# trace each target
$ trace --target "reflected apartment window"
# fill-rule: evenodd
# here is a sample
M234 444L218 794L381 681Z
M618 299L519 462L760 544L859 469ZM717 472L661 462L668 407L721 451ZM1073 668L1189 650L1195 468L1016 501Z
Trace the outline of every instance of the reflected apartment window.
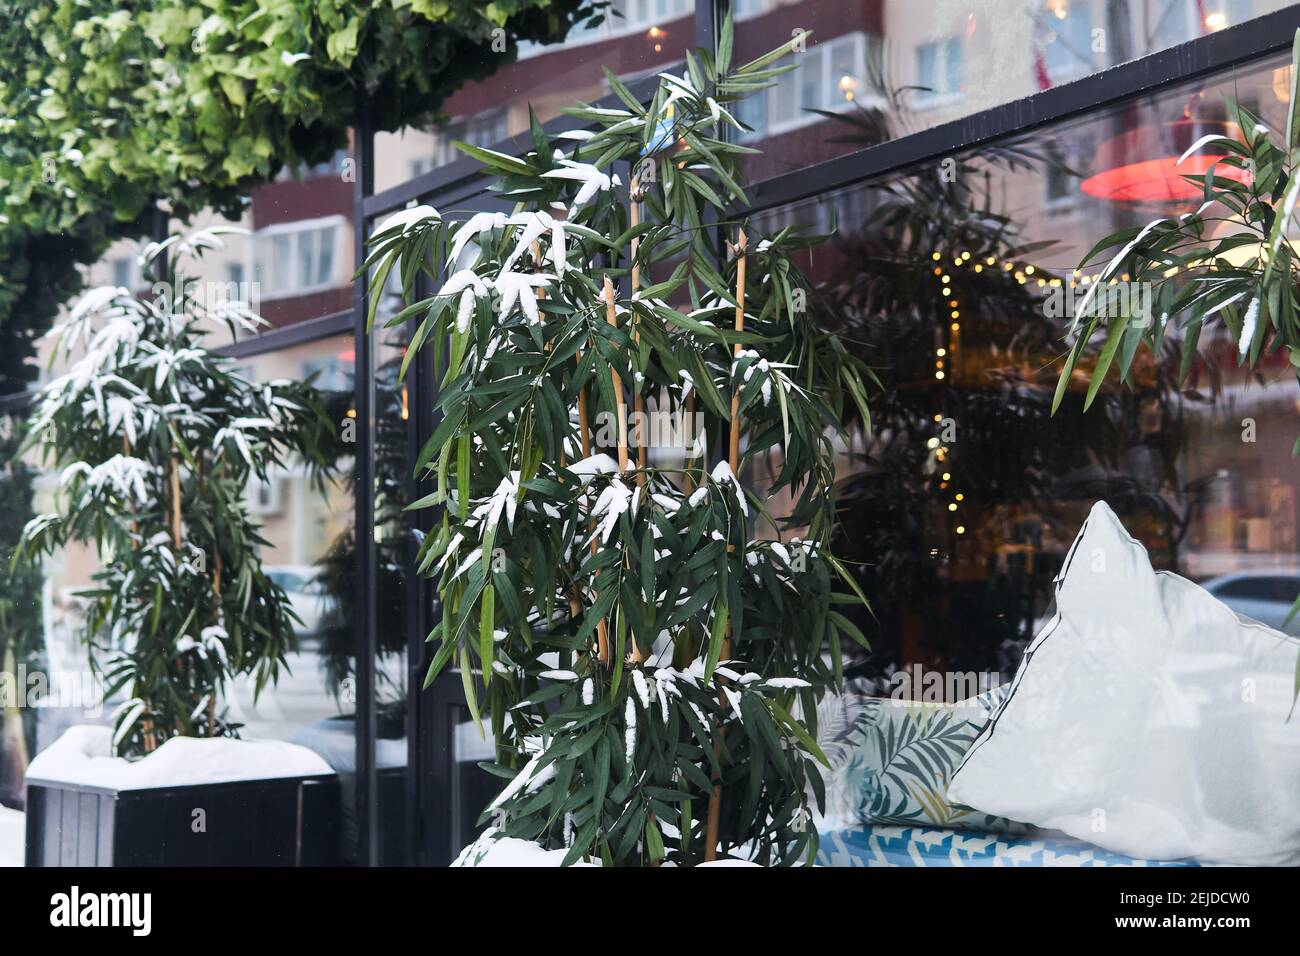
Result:
M339 216L272 227L257 234L254 243L255 256L254 267L255 281L259 282L262 298L279 298L310 293L339 285L344 279L337 274L337 245L344 232L345 219Z
M1243 23L1254 15L1251 0L1173 0L1165 4L1159 14L1160 18L1154 31L1152 49L1159 49L1178 44L1203 35Z
M736 105L736 118L753 130L745 139L782 133L824 119L816 110L845 111L874 97L874 87L868 82L867 57L868 49L878 49L880 38L859 32L843 35L811 47L799 58L795 69L780 76L775 85L764 94L748 97Z
M1051 85L1059 84L1066 77L1072 78L1092 72L1094 68L1093 41L1092 32L1093 26L1091 5L1085 2L1059 3L1046 6L1037 16L1035 24L1035 38L1036 56L1040 51Z
M115 257L110 260L111 278L111 284L133 290L137 289L143 285L143 280L141 271L135 256L128 255Z
M564 41L564 47L569 48L578 43L593 42L634 33L694 14L696 0L611 0L604 13L580 22L570 31ZM518 58L522 59L555 51L556 45L545 45L530 40L519 43Z
M964 75L963 51L962 42L959 38L950 38L920 45L916 51L917 75L917 101L928 105L960 96Z
M412 177L461 159L464 155L453 145L457 140L475 146L491 146L505 139L508 135L507 117L504 110L495 110L490 112L453 121L436 130L433 135L433 154L426 167L421 159L411 162ZM420 170L415 172L418 163Z

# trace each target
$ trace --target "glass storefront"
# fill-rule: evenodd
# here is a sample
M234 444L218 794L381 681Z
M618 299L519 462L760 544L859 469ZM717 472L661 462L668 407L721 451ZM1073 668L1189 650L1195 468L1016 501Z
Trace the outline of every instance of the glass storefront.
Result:
M1197 581L1240 612L1280 628L1300 588L1296 549L1298 484L1291 456L1300 397L1293 369L1280 353L1247 375L1223 326L1202 337L1185 386L1178 384L1181 339L1171 334L1157 357L1142 348L1133 360L1133 388L1110 378L1087 414L1082 403L1101 343L1090 349L1055 416L1050 413L1073 309L1108 259L1078 268L1092 245L1110 232L1197 209L1202 198L1176 161L1198 136L1230 130L1223 99L1233 97L1273 129L1284 128L1286 58L1246 66L1037 132L761 214L765 232L794 223L837 230L832 240L804 261L829 321L848 330L883 383L870 400L874 431L867 448L841 457L842 551L857 567L875 613L859 615L874 651L858 672L879 678L906 666L1010 674L1024 646L1046 621L1063 557L1094 500L1105 499L1161 566ZM1144 291L1122 274L1109 290L1140 295ZM1226 215L1216 228L1220 233L1244 228Z
M937 0L920 7L909 0L883 0L873 3L845 3L834 0L739 0L735 5L737 59L741 63L807 31L790 71L770 90L742 105L740 119L755 130L750 137L764 152L750 161L750 179L764 179L924 130L1091 76L1104 70L1222 30L1288 5L1282 0L991 0L977 3Z

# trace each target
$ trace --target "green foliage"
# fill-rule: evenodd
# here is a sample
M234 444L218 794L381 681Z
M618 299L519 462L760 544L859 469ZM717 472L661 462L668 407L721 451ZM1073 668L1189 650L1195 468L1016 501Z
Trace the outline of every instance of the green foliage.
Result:
M379 227L370 260L372 299L397 274L410 304L389 323L414 325L411 349L434 348L443 419L418 458L416 473L435 487L417 506L441 508L441 524L420 549L419 569L437 578L443 617L428 639L438 645L429 680L449 664L459 666L472 713L490 721L499 756L495 771L512 781L488 810L502 833L614 864L700 861L705 852L709 795L720 780L720 844L768 864L811 861L817 844L806 806L808 790L822 793L814 724L816 699L841 680L840 641L862 636L835 607L858 599L836 590L846 575L827 547L835 521L833 442L847 413L865 404L864 369L805 306L809 289L790 256L810 242L788 229L760 240L750 228L746 255L724 240L748 225L726 216L745 201L738 159L749 150L719 135L737 99L771 84L790 45L733 69L729 22L717 51L688 55L683 77L664 76L649 105L608 77L624 109L572 109L595 130L550 139L534 121L532 150L520 158L462 146L497 175L496 191L516 204L513 213L482 213L461 224L446 221L430 206L406 210ZM621 434L634 446L637 400L659 413L701 415L702 442L622 465ZM740 467L710 463L709 437L726 440L735 403ZM745 262L744 331L734 329L740 261ZM767 504L778 493L788 496L787 518L774 517ZM413 300L422 273L439 289L433 296ZM616 170L631 168L635 196L626 194ZM640 200L642 219L633 226L628 199ZM757 479L761 487L743 487L736 474ZM620 290L606 301L606 281Z
M36 667L41 659L42 624L41 601L43 578L39 568L29 563L11 564L13 555L20 542L24 523L31 514L35 472L17 453L24 433L24 425L9 416L0 420L0 655L10 653L16 663Z
M1239 363L1254 368L1263 356L1285 347L1293 364L1300 365L1300 288L1296 280L1300 262L1285 233L1300 195L1300 178L1295 177L1299 131L1289 121L1285 144L1275 142L1275 134L1239 104L1228 102L1228 111L1236 126L1234 135L1208 135L1191 146L1186 156L1205 148L1225 153L1202 174L1183 177L1202 188L1202 201L1196 211L1113 233L1097 243L1082 262L1086 266L1105 252L1118 247L1080 302L1070 333L1072 341L1053 406L1057 407L1085 349L1098 352L1085 401L1090 405L1110 368L1116 368L1122 381L1129 381L1134 355L1142 343L1158 354L1163 342L1176 330L1182 331L1180 381L1184 381L1195 361L1204 327L1218 318L1237 344ZM1124 274L1133 282L1152 285L1152 316L1098 307L1108 283ZM1300 67L1300 30L1292 62Z
M261 322L241 303L212 297L174 271L168 289L150 301L133 298L124 288L91 289L55 330L58 356L81 354L69 371L43 387L27 444L41 447L47 460L60 468L60 512L37 516L27 524L14 566L73 541L94 544L102 565L82 595L87 601L85 632L93 667L104 667L106 697L124 690L128 701L119 712L114 740L119 753L139 755L172 736L233 735L236 729L217 707L226 680L253 674L256 693L276 680L293 641L294 616L284 591L263 573L257 549L265 543L248 513L244 493L250 481L285 467L292 453L319 464L318 436L327 423L318 410L311 383L280 381L263 384L248 381L202 344L206 333L217 322L253 331ZM164 251L181 261L221 242L211 230L151 247L143 258L162 280Z
M30 378L20 368L29 351L11 348L45 329L60 304L77 288L76 264L96 261L113 237L142 234L145 215L159 202L183 219L204 206L234 213L245 191L272 178L283 166L323 161L343 146L360 108L378 130L429 122L454 90L511 60L518 40L558 41L592 7L588 0L379 0L365 5L343 0L18 0L0 10L0 332L6 336L8 391ZM493 38L509 41L504 52L493 51Z

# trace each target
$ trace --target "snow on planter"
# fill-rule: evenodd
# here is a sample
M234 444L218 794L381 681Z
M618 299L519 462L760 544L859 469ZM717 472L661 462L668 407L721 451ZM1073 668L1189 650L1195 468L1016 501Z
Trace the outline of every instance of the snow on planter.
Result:
M148 756L135 761L111 756L111 728L94 726L74 726L32 760L27 772L28 782L61 783L123 791L279 778L330 775L335 771L316 753L304 747L280 741L256 741L225 738L173 737Z

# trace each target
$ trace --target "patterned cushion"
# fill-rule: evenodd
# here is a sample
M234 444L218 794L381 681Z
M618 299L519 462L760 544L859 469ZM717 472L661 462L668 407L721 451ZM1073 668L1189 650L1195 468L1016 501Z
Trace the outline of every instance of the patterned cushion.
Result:
M930 828L873 825L831 830L821 834L817 862L821 866L848 867L1019 867L1026 866L1089 867L1157 867L1198 865L1189 861L1164 862L1135 859L1117 854L1053 831L1042 831L1026 837Z
M917 824L1010 833L1028 832L1025 825L949 803L946 794L950 777L1008 691L1007 684L958 703L927 703L850 695L840 698L843 710L828 721L822 713L823 748L833 769L827 778L827 810L823 825L831 829L857 823Z

